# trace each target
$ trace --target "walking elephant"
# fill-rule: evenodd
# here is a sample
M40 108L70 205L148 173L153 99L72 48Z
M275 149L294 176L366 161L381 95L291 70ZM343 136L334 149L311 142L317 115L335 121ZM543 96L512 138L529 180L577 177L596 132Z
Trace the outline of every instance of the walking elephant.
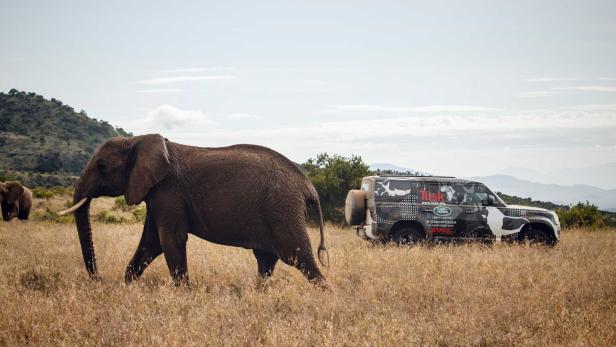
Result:
M2 214L2 217L6 222L16 217L21 220L28 220L32 205L32 192L26 187L22 186L19 182L13 181L8 181L3 183L0 182L0 202Z
M157 134L151 134L129 138L113 138L104 143L91 158L76 184L73 199L74 206L60 214L75 212L76 225L86 268L91 278L98 278L89 215L90 199L102 196L124 196L128 204L137 204L145 200L147 211L141 240L125 272L125 281L129 282L141 276L145 269L159 255L163 253L175 285L188 284L186 245L189 233L214 243L252 249L257 261L259 276L271 276L278 259L297 268L312 282L327 286L326 281L315 261L306 228L307 204L315 205L318 216L320 231L319 260L324 266L326 252L321 209L318 195L314 187L293 162L271 149L254 145L237 145L219 148L202 148L174 143Z

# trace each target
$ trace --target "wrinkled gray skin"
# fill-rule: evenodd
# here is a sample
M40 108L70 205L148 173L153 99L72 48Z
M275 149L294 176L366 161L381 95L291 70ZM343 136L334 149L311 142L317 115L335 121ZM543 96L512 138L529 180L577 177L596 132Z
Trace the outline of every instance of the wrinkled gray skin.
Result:
M88 201L74 213L86 269L92 278L98 278L89 217L90 199L102 196L125 196L126 202L133 205L145 201L148 210L141 240L125 272L125 281L129 282L141 276L145 269L159 255L163 253L175 285L188 284L186 246L189 233L215 243L252 249L257 260L259 276L271 276L278 259L297 268L312 282L327 285L314 259L306 228L306 203L313 203L317 208L321 233L319 259L323 263L320 253L325 252L321 211L317 191L293 163L280 154L267 148L253 145L238 145L220 148L202 148L173 143L156 134L128 138L113 138L104 143L89 161L76 185L73 199L75 203L86 197Z
M8 221L16 217L21 220L28 220L32 205L32 194L30 190L19 183L14 181L8 181L0 184L0 203L3 220Z

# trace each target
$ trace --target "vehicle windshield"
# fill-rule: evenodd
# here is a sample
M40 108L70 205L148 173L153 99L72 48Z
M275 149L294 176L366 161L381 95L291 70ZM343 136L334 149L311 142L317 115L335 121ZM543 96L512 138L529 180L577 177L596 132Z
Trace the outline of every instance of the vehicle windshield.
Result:
M506 206L507 205L500 197L500 196L494 193L486 186L482 184L485 188L486 192L491 195L494 196L495 200L495 204L498 205Z

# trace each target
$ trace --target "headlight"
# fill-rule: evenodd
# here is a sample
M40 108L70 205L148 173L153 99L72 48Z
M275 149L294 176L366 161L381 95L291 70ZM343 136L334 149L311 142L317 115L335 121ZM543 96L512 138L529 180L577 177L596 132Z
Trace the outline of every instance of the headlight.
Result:
M560 228L560 224L558 215L557 213L552 211L553 219L558 227Z

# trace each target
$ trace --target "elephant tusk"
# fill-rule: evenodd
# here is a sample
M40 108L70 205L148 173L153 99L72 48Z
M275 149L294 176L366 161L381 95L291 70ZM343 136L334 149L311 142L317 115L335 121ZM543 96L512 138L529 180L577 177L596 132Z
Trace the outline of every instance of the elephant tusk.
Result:
M70 208L64 211L58 212L57 214L58 216L62 216L67 214L72 213L81 207L87 200L88 199L84 197L78 202Z

